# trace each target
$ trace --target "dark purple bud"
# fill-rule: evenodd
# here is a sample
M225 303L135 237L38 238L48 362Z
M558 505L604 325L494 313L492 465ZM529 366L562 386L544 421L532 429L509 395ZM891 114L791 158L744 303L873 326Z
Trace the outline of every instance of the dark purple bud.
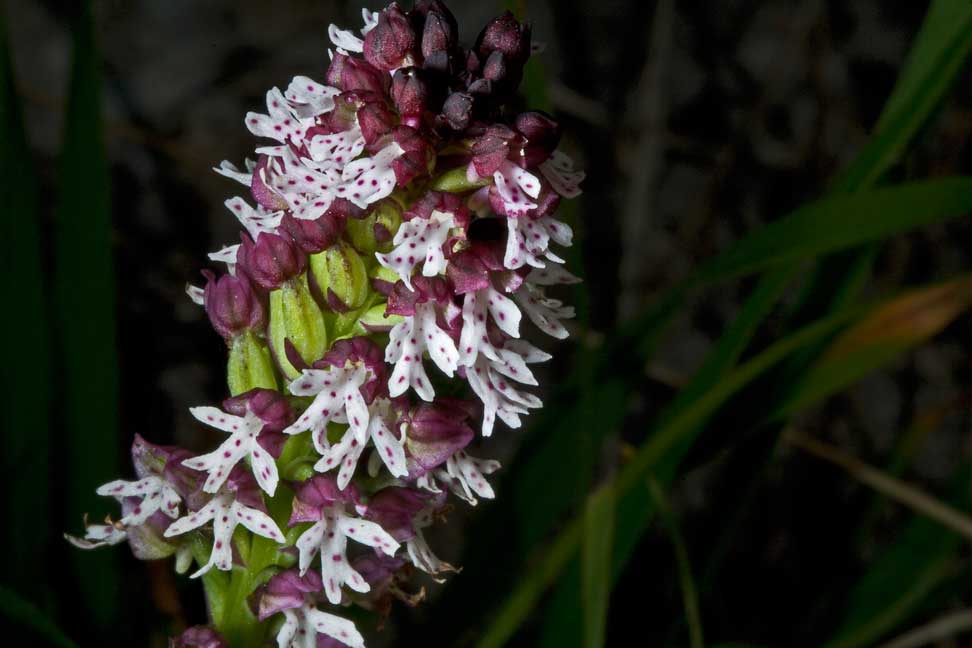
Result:
M206 626L195 626L189 628L177 637L170 638L168 644L169 648L228 648L229 645L223 637L214 629Z
M402 559L388 556L384 554L366 553L356 556L352 561L352 566L365 580L371 587L370 596L380 595L381 591L391 583L396 573L407 563Z
M242 463L236 465L231 471L225 483L225 488L234 494L236 500L246 506L265 512L267 511L261 490L254 477L249 467Z
M388 80L388 75L372 66L365 60L355 58L336 52L333 56L326 75L327 83L346 92L363 91L378 93L384 93Z
M382 103L368 103L358 111L357 116L359 125L366 144L372 145L391 131L398 124L395 115ZM394 97L394 83L392 89Z
M517 136L513 130L503 125L498 124L488 127L484 133L474 141L471 150L473 156L472 160L477 174L482 177L491 177L508 157L511 143Z
M322 579L319 570L314 569L308 570L302 577L297 569L291 569L275 575L261 589L259 593L258 618L262 621L284 610L301 607L305 602L307 595L322 591L323 587Z
M300 250L306 254L314 254L330 247L339 239L345 228L345 218L330 209L319 218L312 220L298 219L289 214L284 215L281 222L282 228L289 233Z
M503 255L502 251L497 251L497 244L477 243L450 257L447 269L447 275L454 285L456 294L463 294L487 288L491 285L491 277L499 273L504 273L505 269L502 264Z
M386 309L386 315L396 314L406 316L415 315L415 304L433 302L439 304L447 304L452 302L453 289L448 281L440 277L431 277L417 276L412 279L413 290L409 290L401 280L397 282L388 298Z
M323 509L338 503L348 503L357 504L360 498L357 488L354 483L349 483L343 492L338 486L335 477L329 474L319 474L299 484L296 488L292 514L287 526L291 526L303 522L315 522L321 519Z
M203 486L206 478L206 474L189 468L183 465L183 461L196 456L185 449L176 447L166 448L169 454L162 477L179 493L189 510L198 510L209 500L210 496L202 491Z
M402 68L395 71L392 81L391 90L391 98L396 108L408 125L419 126L421 116L425 110L429 94L428 85L420 69L412 67L413 68Z
M505 79L507 74L506 56L501 51L494 51L489 55L483 68L483 78L488 81L493 82L499 82Z
M218 278L211 272L203 271L207 281L204 291L204 307L214 329L223 337L228 340L248 330L261 329L266 325L264 308L249 280L244 276L223 275Z
M485 58L495 51L501 52L509 61L524 63L530 55L530 27L517 21L511 12L507 12L489 22L477 38L476 48L481 57Z
M241 235L241 244L237 257L238 264L249 277L260 286L268 290L279 288L285 282L301 274L306 266L307 259L289 235L286 236L265 232L258 235L255 243L246 234Z
M403 220L408 221L414 218L430 218L433 211L437 211L452 213L459 227L464 228L469 226L471 214L462 196L450 193L434 191L429 191L411 205L402 215Z
M442 111L442 115L446 121L453 130L460 131L465 130L469 123L472 116L473 104L473 98L470 94L459 92L454 92L448 96L443 105Z
M258 204L271 211L285 210L289 208L287 201L277 192L270 188L272 184L270 174L274 171L270 166L270 157L261 154L253 171L251 182L251 195Z
M430 172L435 160L435 150L431 143L416 130L407 126L398 126L391 133L392 140L403 149L403 153L391 163L399 186L405 186L415 178L426 175Z
M404 542L415 536L413 519L426 505L428 501L428 496L420 491L414 489L398 487L390 487L381 490L370 499L365 516L371 520L376 522L399 542Z
M535 167L549 158L559 143L561 134L558 123L550 116L542 112L532 111L518 114L514 121L514 127L523 137L525 141L519 152L520 165L525 168Z
M457 38L457 25L454 16L443 6L444 12L437 9L431 9L426 13L421 45L422 56L427 59L441 53L450 51L456 46Z
M416 36L408 19L397 3L393 3L379 13L378 23L366 36L364 42L364 56L368 63L380 70L389 71L414 63L414 52L416 44Z

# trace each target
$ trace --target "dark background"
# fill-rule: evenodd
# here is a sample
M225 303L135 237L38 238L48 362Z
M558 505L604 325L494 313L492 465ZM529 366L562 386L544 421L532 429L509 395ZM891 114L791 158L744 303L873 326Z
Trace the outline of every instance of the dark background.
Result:
M533 1L528 4L553 109L568 134L566 144L588 176L574 215L588 304L570 342L553 346L559 359L541 384L569 371L577 346L610 339L615 327L696 266L748 232L824 192L830 180L864 143L904 61L928 4L890 0L694 1ZM118 0L93 3L103 85L104 133L110 163L120 389L119 462L133 434L199 449L211 441L188 416L188 407L222 399L226 348L182 290L187 282L199 283L206 253L236 238L237 225L222 205L239 187L209 170L224 158L239 164L256 144L241 122L247 110L263 110L263 93L301 73L321 80L327 64L327 24L360 27L359 4L310 0ZM869 560L901 530L903 511L889 506L863 541L849 537L872 500L866 489L823 462L734 429L730 411L718 423L739 442L693 454L671 494L691 556L702 572L732 511L745 511L700 600L707 637L782 646L817 646L840 621L847 592ZM904 476L934 493L944 494L970 459L970 318L966 314L936 339L800 418L798 424L863 460L882 465L901 430L929 412L944 412ZM370 646L456 645L478 635L523 566L515 530L516 485L505 479L498 473L496 500L451 516L449 527L434 534L433 548L467 569L442 586L424 580L431 600L418 610L396 607L382 634L361 623ZM107 629L86 613L59 529L79 530L81 511L66 511L62 500L36 528L50 560L46 587L35 588L34 601L83 646L161 646L167 632L205 620L199 586L173 577L168 564L140 564L121 546L104 565L124 572L113 595L122 610ZM43 224L50 225L69 76L74 2L8 0L5 7L17 86L41 191ZM629 401L621 442L638 442L645 423L697 366L754 285L745 280L704 292L677 321ZM608 645L685 643L673 555L663 528L650 529L612 598ZM868 294L951 276L972 268L972 221L966 218L893 239L883 247ZM972 82L967 70L900 173L915 177L967 172L972 168ZM516 452L529 453L551 429L501 430L484 451L510 464ZM494 2L452 2L467 44L499 6ZM968 580L930 602L923 618L972 603ZM535 646L543 617L538 613L515 645ZM771 338L778 321L771 317L757 341ZM550 474L546 484L571 483L570 475ZM613 471L609 450L597 473ZM56 472L49 477L56 496L60 487Z

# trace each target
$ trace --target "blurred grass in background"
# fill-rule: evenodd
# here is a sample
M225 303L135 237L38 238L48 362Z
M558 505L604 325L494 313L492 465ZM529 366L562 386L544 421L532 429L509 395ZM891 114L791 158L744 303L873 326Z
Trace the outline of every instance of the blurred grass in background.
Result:
M913 177L909 163L915 145L937 117L972 53L972 6L966 0L934 0L868 141L830 184L829 193L753 229L609 330L594 328L597 280L572 288L579 314L570 344L558 348L558 375L502 477L497 499L468 521L461 573L422 609L396 611L389 640L401 645L585 647L624 645L640 630L647 646L871 646L903 636L896 646L926 645L972 628L958 603L972 606L969 552L972 499L969 457L951 477L953 490L934 496L899 478L944 415L969 406L963 401L894 434L898 441L883 465L869 466L818 438L820 430L802 430L799 415L945 330L972 305L971 276L941 276L929 285L903 285L876 298L867 293L881 246L896 235L972 214L972 177ZM4 290L3 457L6 480L4 553L11 565L0 580L0 615L53 645L93 645L158 645L172 628L199 621L199 595L152 570L132 574L114 552L68 552L58 538L63 529L77 529L81 511L103 511L92 489L117 475L131 431L118 434L118 337L109 169L103 141L100 61L87 3L80 3L71 16L73 62L52 219L42 209L6 39L0 28L0 195L4 209ZM875 491L823 529L801 526L799 504L779 525L844 554L819 558L834 570L808 585L780 572L772 597L788 610L785 623L759 607L766 591L745 600L746 584L729 581L760 566L739 563L745 527L761 516L770 479L794 452L809 453L833 467L806 472L808 481L828 470ZM673 326L704 294L741 279L750 283L749 295L694 374L670 377L665 399L654 398L647 418L632 405L657 377L650 371ZM722 495L714 530L687 526L673 492L690 471L722 461L735 465L708 487ZM595 203L581 201L563 208L579 235L570 262L596 276L583 243L604 218ZM529 66L523 93L531 106L552 106L542 57ZM892 505L903 518L889 541L874 543L876 521ZM671 0L657 0L654 21L673 11ZM749 607L746 625L728 614ZM673 566L647 575L643 564ZM527 3L513 2L510 7L522 15Z

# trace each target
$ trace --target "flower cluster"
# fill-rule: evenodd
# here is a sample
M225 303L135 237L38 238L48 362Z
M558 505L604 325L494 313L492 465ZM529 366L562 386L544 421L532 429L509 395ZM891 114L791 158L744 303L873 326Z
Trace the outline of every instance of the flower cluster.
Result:
M365 645L353 623L324 607L355 603L385 610L393 597L414 604L419 597L401 588L413 568L435 576L454 568L434 554L422 531L443 515L450 493L471 504L495 496L487 478L500 464L466 453L477 432L490 437L499 421L513 429L542 401L527 389L538 382L530 366L551 357L523 338L530 323L547 335L564 339L572 309L545 293L551 286L579 281L565 269L555 246L571 245L571 229L553 216L561 199L577 196L583 175L559 147L559 126L544 112L510 113L505 106L516 90L531 51L530 30L508 13L488 23L471 49L458 45L456 19L439 0L421 0L407 12L395 2L377 14L365 10L358 34L330 26L331 58L323 83L301 76L267 93L267 113L248 113L245 126L264 142L242 167L224 161L215 171L247 187L250 200L236 196L225 203L242 226L241 241L209 255L227 268L220 276L207 271L205 288L188 288L228 347L227 379L231 396L220 407L192 407L198 421L227 435L215 451L198 455L136 439L132 449L137 481L112 481L97 490L121 502L122 518L86 528L85 538L68 538L84 549L128 541L138 558L152 559L175 555L180 573L196 562L193 578L217 570L231 572L251 594L245 610L213 609L212 627L191 628L171 645L223 646L227 641L218 634L228 615L243 615L258 634L275 632L278 646ZM212 580L207 592L217 591L224 581Z

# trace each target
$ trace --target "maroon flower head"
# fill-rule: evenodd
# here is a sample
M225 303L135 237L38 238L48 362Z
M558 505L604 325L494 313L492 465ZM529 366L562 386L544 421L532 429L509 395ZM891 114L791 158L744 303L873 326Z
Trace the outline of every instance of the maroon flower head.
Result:
M237 257L237 263L250 278L259 285L268 290L277 289L287 281L301 274L306 267L307 259L290 236L286 236L265 232L258 235L256 242L245 234L241 234L241 244Z
M421 52L424 59L440 60L442 53L447 55L456 48L458 35L458 27L455 17L442 2L434 1L432 2L418 2L412 12L422 13L425 19L423 27L421 46Z
M474 141L471 150L473 164L478 175L482 177L491 177L509 156L511 146L517 138L516 132L503 124L495 124L488 127L483 134Z
M421 128L421 115L426 111L429 98L429 87L422 70L418 68L410 67L396 70L392 79L391 92L391 97L396 109L402 117L405 124L414 128Z
M551 116L539 111L531 111L518 114L514 121L514 128L522 135L524 142L517 154L518 162L523 168L532 168L547 160L556 148L560 140L560 129L558 124Z
M228 340L248 330L263 329L266 325L265 312L261 301L255 292L249 280L244 276L223 275L217 278L212 272L203 271L207 281L204 291L204 307L214 329L223 337Z
M372 373L372 378L361 387L362 394L369 405L377 395L387 392L388 369L384 359L384 350L368 337L362 336L357 336L352 338L336 341L322 359L315 363L314 367L322 369L329 366L344 367L348 362L364 364Z
M358 123L365 141L368 146L374 145L392 130L397 124L397 119L384 103L375 102L366 104L359 109L357 115Z
M523 64L529 58L531 45L531 30L529 25L519 23L511 12L507 11L505 13L489 22L477 38L476 49L480 56L484 59L494 52L500 52L508 61Z
M289 214L284 215L281 222L282 228L289 233L300 250L306 254L314 254L330 247L339 239L345 228L345 217L336 210L333 204L328 211L317 219L309 220L296 218ZM339 198L335 202L341 201L348 202Z
M426 175L430 172L435 160L435 149L427 139L415 129L408 126L397 126L390 134L392 140L403 149L403 153L392 162L397 184L404 187L414 178Z
M442 118L452 130L459 131L465 130L469 124L473 113L474 100L471 94L463 92L453 92L446 99L443 105L442 112Z
M391 487L381 490L371 498L367 506L366 517L377 523L394 538L399 542L405 542L416 535L412 519L427 505L429 495L413 488Z
M467 423L471 415L471 404L461 401L440 398L433 403L422 403L410 414L406 436L409 464L409 477L416 478L444 463L449 457L466 447L473 439L474 433Z

